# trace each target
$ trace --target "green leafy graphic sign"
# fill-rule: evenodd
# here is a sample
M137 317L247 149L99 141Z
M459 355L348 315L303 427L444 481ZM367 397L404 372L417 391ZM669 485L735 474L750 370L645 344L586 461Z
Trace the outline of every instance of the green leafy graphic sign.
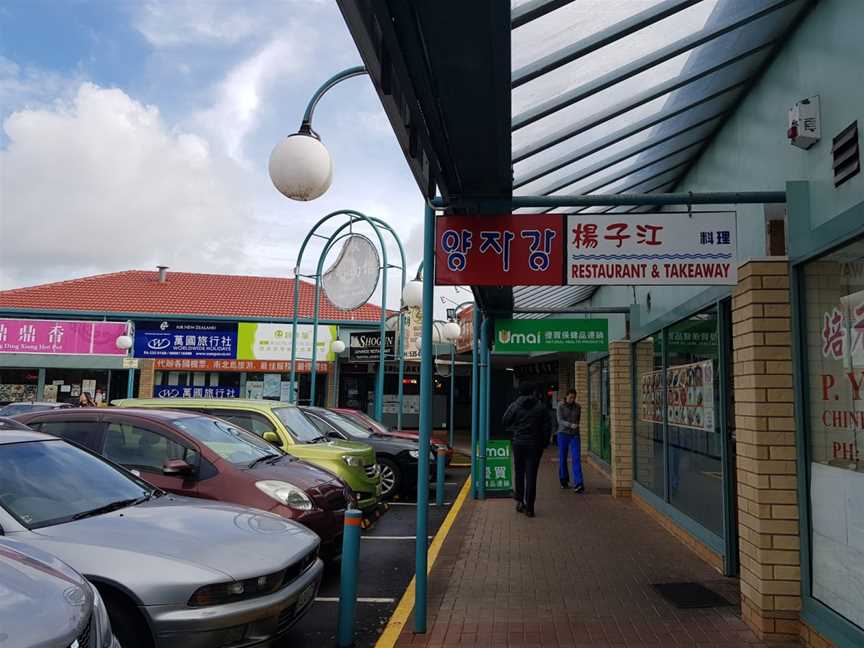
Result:
M485 490L490 491L500 490L505 491L512 490L513 485L512 474L512 465L511 442L507 440L490 440L487 442L486 455L485 480Z
M604 351L608 350L608 321L604 319L554 319L522 320L504 319L495 321L494 352L500 353L561 352L575 352Z

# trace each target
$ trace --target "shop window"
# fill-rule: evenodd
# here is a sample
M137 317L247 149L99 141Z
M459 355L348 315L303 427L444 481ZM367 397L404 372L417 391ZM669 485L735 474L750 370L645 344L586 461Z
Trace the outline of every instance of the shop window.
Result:
M637 394L636 449L636 478L639 483L661 497L665 497L664 479L666 466L664 444L665 377L663 371L662 340L659 334L657 336L646 338L634 344Z
M666 389L668 430L669 500L675 507L719 536L723 535L722 502L723 498L722 443L719 411L720 405L718 321L716 307L674 324L666 330L667 354Z
M805 315L807 402L806 430L810 465L810 475L812 596L864 629L864 476L864 285L864 241L859 240L805 265L803 273L803 310Z
M607 463L611 462L611 442L609 420L609 382L608 357L594 362L589 365L589 405L587 414L589 430L589 450L595 455Z
M183 459L192 464L191 457L187 457L187 448L165 436L134 425L114 422L107 426L103 453L108 459L125 466L155 472L161 472L164 462L169 459Z
M0 405L15 402L31 402L36 400L37 395L38 369L2 369L0 372Z

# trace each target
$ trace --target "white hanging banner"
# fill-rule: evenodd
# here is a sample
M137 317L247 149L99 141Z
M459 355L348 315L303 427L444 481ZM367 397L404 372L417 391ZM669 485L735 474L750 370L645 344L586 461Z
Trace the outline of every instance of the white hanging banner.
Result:
M345 241L337 259L323 275L321 281L324 292L335 307L344 310L354 310L367 303L377 287L380 271L380 258L376 247L367 237L357 234L351 234Z
M678 213L661 212L652 214L612 213L603 214L583 213L568 216L566 281L571 285L737 285L736 212L714 212Z

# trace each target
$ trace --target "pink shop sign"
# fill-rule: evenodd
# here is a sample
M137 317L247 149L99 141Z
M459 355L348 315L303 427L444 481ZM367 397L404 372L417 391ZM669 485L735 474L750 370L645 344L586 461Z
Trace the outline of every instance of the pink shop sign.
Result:
M126 334L126 324L114 322L98 322L57 320L0 319L0 353L27 353L93 355L125 355L126 352L117 348L116 341L119 336Z

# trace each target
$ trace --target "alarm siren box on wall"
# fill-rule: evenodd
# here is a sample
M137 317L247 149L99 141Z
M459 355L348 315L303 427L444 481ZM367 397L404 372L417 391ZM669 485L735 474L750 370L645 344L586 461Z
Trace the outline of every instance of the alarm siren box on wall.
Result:
M820 97L816 95L797 102L788 110L788 126L787 135L792 145L807 150L821 138L820 109Z

